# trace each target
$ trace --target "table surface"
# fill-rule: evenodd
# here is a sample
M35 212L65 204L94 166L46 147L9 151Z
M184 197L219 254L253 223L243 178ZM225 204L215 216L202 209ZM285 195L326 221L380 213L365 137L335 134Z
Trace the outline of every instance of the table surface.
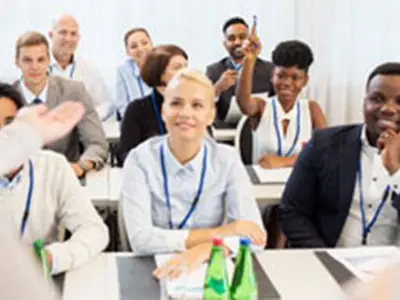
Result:
M255 254L265 272L277 290L282 299L289 300L293 299L298 300L314 300L312 299L336 300L345 299L343 290L322 263L315 255L313 250L269 250ZM64 293L63 300L70 300L93 299L100 300L119 300L119 289L118 274L116 258L124 256L129 257L135 255L131 253L109 253L102 254L92 260L82 267L67 273L64 286ZM352 253L364 253L367 251L378 253L389 247L370 247L366 248L336 249L332 251Z
M105 121L107 122L102 122L103 128L104 129L107 140L111 143L117 143L120 137L120 123L116 121ZM214 136L217 141L233 141L235 137L236 131L236 129L214 129Z

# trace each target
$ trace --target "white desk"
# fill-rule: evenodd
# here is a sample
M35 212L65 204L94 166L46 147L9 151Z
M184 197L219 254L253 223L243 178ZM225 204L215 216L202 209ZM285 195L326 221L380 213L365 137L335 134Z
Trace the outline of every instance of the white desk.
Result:
M213 132L215 140L219 142L227 142L234 141L236 133L236 129L214 129Z
M280 184L273 183L275 184L253 184L252 188L253 190L253 194L257 201L261 205L271 205L278 204L280 200L282 192L283 192L285 185L284 183ZM111 206L116 206L120 198L123 174L122 173L122 169L118 168L109 168L109 197L108 197Z
M90 199L95 205L103 207L108 205L109 199L109 167L105 166L102 170L96 171L88 172L85 178L85 185L82 187L87 194Z
M116 121L104 121L106 122L102 122L103 128L105 132L106 137L109 143L118 143L118 142L120 138L120 123Z
M260 264L274 285L283 300L337 300L346 299L343 290L316 256L312 250L269 250L257 254ZM67 273L64 288L64 300L84 300L88 299L105 300L120 300L116 257L121 256L129 256L134 255L127 253L111 253L107 254L102 254L98 257L79 269ZM354 251L363 251L358 249Z
M104 121L106 122L102 122L103 128L105 132L106 137L110 144L111 143L118 143L118 142L120 138L120 123L116 121ZM213 132L214 136L216 140L221 142L230 141L234 141L235 135L236 133L236 129L214 129Z

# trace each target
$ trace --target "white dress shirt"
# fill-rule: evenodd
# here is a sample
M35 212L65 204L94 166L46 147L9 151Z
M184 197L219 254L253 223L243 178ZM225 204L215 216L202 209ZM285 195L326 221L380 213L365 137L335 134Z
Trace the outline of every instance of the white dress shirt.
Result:
M384 191L387 185L391 186L389 196L375 224L368 235L368 245L392 245L398 243L398 212L392 205L392 198L399 193L400 181L400 170L391 176L382 164L382 160L377 148L370 145L367 139L365 125L361 135L362 148L361 149L362 187L364 203L364 208L367 224L371 221L384 195ZM361 245L363 228L361 219L360 202L360 191L359 180L357 176L352 202L349 213L337 245L339 247L352 247Z
M36 99L40 99L43 103L46 103L47 99L48 83L47 81L46 84L40 95L37 96L32 93L26 86L23 79L21 79L20 82L21 90L23 94L24 97L29 105Z
M35 240L42 239L46 245L46 249L52 254L55 264L52 271L56 274L79 266L102 251L109 241L107 228L93 206L65 158L61 155L50 151L43 150L32 156L31 160L33 165L33 190L30 209L24 233L21 241L30 247ZM8 212L9 220L13 225L17 234L19 234L23 215L26 205L28 189L31 180L28 161L23 166L20 181L16 184L11 184L0 189L0 209ZM72 233L72 237L64 242L57 242L60 224Z
M100 120L104 121L112 115L113 111L113 104L104 80L98 68L93 63L82 58L74 56L73 60L65 69L61 68L54 58L52 58L52 62L49 68L50 74L79 81L83 83L93 101L93 104L99 116Z
M123 212L130 244L134 252L152 254L156 253L181 251L185 249L185 241L190 229L201 228L212 228L223 225L225 218L228 223L238 220L246 220L253 221L263 228L259 210L251 190L251 184L247 173L235 149L231 147L217 143L209 138L204 138L202 147L198 154L189 162L184 165L180 164L171 152L167 142L167 136L158 136L149 139L132 150L129 154L124 165L124 175L122 191ZM182 229L176 229L182 221L191 207L199 186L203 163L204 147L207 147L207 165L204 182L204 188L194 212ZM165 160L170 198L172 221L175 229L170 229L160 157L160 145L164 145ZM235 252L238 246L238 237L224 238L225 245Z

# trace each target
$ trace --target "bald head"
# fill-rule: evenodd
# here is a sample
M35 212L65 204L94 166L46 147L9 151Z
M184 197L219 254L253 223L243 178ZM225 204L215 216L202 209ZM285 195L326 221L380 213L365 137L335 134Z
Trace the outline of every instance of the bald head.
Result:
M79 26L77 20L73 16L65 14L61 16L57 19L53 21L52 29L49 33L52 45L52 52L55 59L61 64L65 61L69 61L77 48L80 36L79 33Z

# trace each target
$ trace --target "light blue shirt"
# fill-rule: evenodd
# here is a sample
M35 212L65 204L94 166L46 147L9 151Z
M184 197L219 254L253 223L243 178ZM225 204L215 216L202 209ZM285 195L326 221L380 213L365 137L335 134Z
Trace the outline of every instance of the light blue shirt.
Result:
M23 174L24 168L22 168L10 181L6 175L2 176L0 176L0 189L4 189L2 188L9 189L13 189L19 183L21 179Z
M131 59L127 59L117 70L117 91L116 106L119 113L123 118L126 108L130 102L136 99L142 98L148 95L152 92L152 88L148 87L146 83L142 79L140 76L140 70L136 63ZM141 91L140 85L143 87Z
M167 143L167 136L157 136L144 142L130 152L125 162L124 169L124 177L122 190L124 218L131 247L134 252L150 254L157 253L181 251L185 249L185 241L190 229L218 227L223 224L225 217L228 223L237 220L246 220L253 221L263 227L258 206L252 194L251 184L246 171L235 149L229 146L220 144L209 138L204 138L202 147L198 154L188 163L181 165L172 154ZM160 159L160 147L163 143L164 147L165 165L167 173L172 215L173 227L177 228L189 210L197 192L201 175L204 151L204 144L207 149L207 171L205 177L203 190L196 208L183 229L170 229ZM231 240L225 243L232 251L236 251L238 237L231 237Z

